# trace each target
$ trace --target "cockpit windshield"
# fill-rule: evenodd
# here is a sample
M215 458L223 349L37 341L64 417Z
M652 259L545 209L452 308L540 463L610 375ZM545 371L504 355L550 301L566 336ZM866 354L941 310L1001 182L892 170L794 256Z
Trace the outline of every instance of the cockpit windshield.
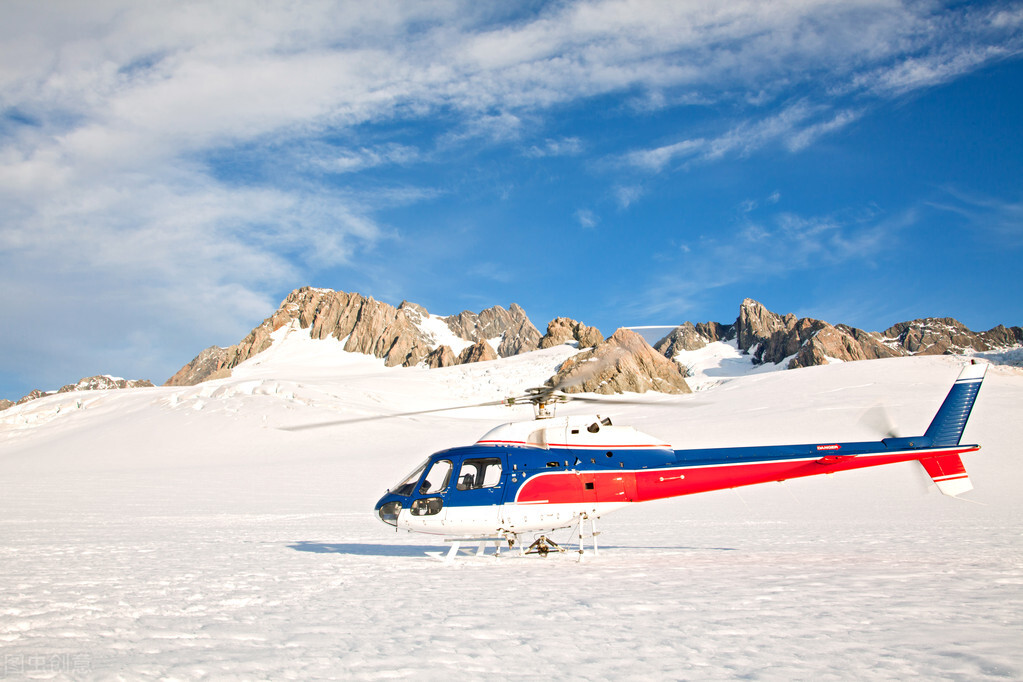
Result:
M402 479L402 481L394 488L390 492L397 495L406 496L410 495L414 491L416 482L417 483L426 467L429 463L429 458L423 462L411 473Z

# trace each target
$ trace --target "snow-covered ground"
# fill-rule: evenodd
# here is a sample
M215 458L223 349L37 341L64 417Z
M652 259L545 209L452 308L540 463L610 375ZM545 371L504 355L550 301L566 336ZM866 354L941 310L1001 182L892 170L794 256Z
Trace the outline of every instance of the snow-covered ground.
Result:
M371 509L378 496L432 451L472 441L496 423L530 417L529 407L493 407L295 431L278 427L492 400L541 383L574 350L566 346L493 362L435 370L384 368L381 360L341 352L337 344L285 330L276 346L239 367L231 378L197 386L53 395L0 413L0 678L171 679L461 679L540 675L574 679L1023 679L1023 462L1022 442L1023 368L997 364L989 372L963 440L985 446L965 460L976 489L958 501L926 488L915 463L637 505L601 519L601 554L580 563L571 555L468 559L446 566L423 554L444 545L435 538L398 533L376 520ZM694 396L648 395L649 405L611 405L599 411L683 447L877 438L870 414L882 404L904 433L922 432L959 371L954 357L929 357L850 363L792 371L721 375Z

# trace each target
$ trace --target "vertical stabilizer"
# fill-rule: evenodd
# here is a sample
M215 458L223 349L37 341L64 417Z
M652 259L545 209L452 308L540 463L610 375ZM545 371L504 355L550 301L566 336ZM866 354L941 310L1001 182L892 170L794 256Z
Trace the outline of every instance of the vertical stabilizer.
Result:
M987 368L987 364L969 364L964 368L932 421L925 434L932 447L958 445L980 388Z
M929 440L929 447L958 446L987 369L987 365L972 363L964 368L925 433L925 439ZM974 488L958 453L949 453L919 460L941 493L955 497Z
M927 473L938 488L940 492L953 497L972 490L973 486L971 482L959 455L954 453L920 460Z

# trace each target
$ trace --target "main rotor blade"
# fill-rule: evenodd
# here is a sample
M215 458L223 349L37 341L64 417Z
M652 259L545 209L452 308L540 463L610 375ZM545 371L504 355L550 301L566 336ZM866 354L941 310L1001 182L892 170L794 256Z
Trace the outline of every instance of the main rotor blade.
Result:
M291 431L299 431L334 426L437 413L479 407L520 405L530 403L564 403L573 401L609 405L639 405L648 406L669 405L675 407L696 407L703 403L671 403L667 404L662 401L656 401L619 398L615 396L597 397L563 393L554 387L536 387L521 395L487 402L397 413L391 413L326 421L300 425L279 427L280 430Z
M506 405L515 405L515 399L511 398L468 405L464 405L397 413L392 413L327 421L301 425L279 427L280 430L291 431L300 431L338 425L349 424L412 416L479 407Z
M660 400L656 401L624 398L618 398L614 396L599 397L584 396L573 394L565 394L565 400L592 403L598 403L606 405L632 405L655 406L684 407L696 407L701 406L705 403L693 402L676 403Z

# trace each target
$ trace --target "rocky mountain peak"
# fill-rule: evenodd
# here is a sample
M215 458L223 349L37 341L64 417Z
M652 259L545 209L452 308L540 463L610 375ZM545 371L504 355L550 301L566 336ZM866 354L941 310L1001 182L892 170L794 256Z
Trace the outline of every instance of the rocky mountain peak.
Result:
M678 365L655 351L641 336L630 330L621 328L604 342L587 351L575 355L564 362L555 376L548 381L549 385L558 387L567 393L586 392L609 394L624 392L642 393L651 390L667 393L691 393Z
M169 379L166 385L190 385L225 375L234 367L270 347L274 331L295 321L301 329L309 329L312 339L336 338L345 342L343 349L384 359L386 366L413 366L425 361L431 367L490 359L487 351L477 345L499 337L500 343L493 357L513 355L535 349L541 337L522 308L513 303L508 310L496 305L477 314L467 311L443 319L455 335L473 344L473 350L456 358L450 348L438 352L438 342L423 323L431 316L423 306L405 300L398 308L359 294L304 286L290 293L275 312L256 327L239 343L231 347L206 349Z
M499 356L485 339L480 339L472 345L465 348L458 356L458 364L465 364L473 362L480 362L496 360Z
M578 343L578 348L586 348L595 346L603 342L604 338L598 329L566 317L558 317L549 322L546 334L539 340L539 348L548 348L572 342Z
M1009 329L1000 325L986 332L979 333L973 332L955 318L924 318L896 324L881 333L884 341L891 348L901 348L908 354L930 355L954 353L962 353L968 349L980 351L1020 343L1019 327Z
M228 375L228 371L222 371L229 355L229 349L216 346L211 346L203 351L183 367L164 384L181 386L194 385L205 380L210 380Z
M0 400L0 411L38 399L52 394L88 391L154 387L150 381L144 379L136 380L127 380L107 375L97 375L80 379L77 383L64 385L56 391L49 391L33 390L17 401Z
M898 323L882 333L868 332L842 324L835 325L811 318L797 318L792 314L782 315L772 312L755 300L747 298L741 303L738 317L731 327L718 323L682 324L655 345L667 357L676 357L680 351L694 350L711 341L735 338L739 349L752 355L754 364L787 362L786 367L793 368L824 364L834 360L851 361L920 354L962 353L968 350L983 351L1023 344L1023 330L1018 327L1007 328L1000 325L986 332L973 332L954 318L927 318Z
M501 338L497 350L498 356L505 357L536 349L541 337L539 332L531 322L523 309L513 302L508 310L500 306L494 306L477 313L467 311L445 318L446 323L453 333L461 338L475 342Z

